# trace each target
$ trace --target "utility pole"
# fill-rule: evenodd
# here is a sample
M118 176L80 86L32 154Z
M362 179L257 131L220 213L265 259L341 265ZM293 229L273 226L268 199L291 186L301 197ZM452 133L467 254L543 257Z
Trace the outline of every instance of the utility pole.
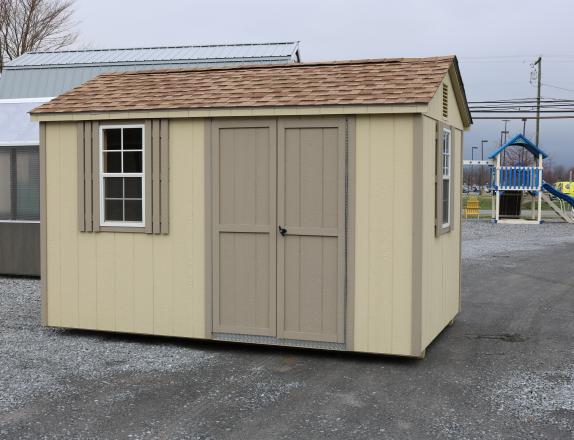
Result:
M507 140L507 134L509 133L507 130L507 126L510 121L509 119L505 119L501 120L504 122L504 129L501 133L501 147ZM505 158L506 160L506 149L503 153L503 155L502 159L503 163L506 163Z
M504 128L504 143L506 143L507 139L507 135L510 133L507 130L507 125L510 120L508 119L504 119L501 121L503 121L505 125Z
M537 101L536 124L536 145L539 146L540 136L540 118L541 84L541 64L542 60L541 55L534 64L538 66L537 81Z
M526 125L527 119L528 118L522 118L523 124L523 131L522 133L524 137L525 135Z
M475 172L475 167L472 167L471 170L471 185L472 187L472 183L475 179L474 180ZM474 151L479 149L477 148L479 147L473 146L471 152L471 160L474 160Z

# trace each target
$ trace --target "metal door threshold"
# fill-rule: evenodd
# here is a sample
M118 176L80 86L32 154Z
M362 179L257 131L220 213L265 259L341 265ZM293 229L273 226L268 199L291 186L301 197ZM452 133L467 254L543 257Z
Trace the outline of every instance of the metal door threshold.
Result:
M268 336L245 335L225 333L213 333L212 336L214 340L233 342L238 342L256 344L260 344L293 347L330 350L337 351L346 351L346 345L343 343L310 341L302 340L284 339Z

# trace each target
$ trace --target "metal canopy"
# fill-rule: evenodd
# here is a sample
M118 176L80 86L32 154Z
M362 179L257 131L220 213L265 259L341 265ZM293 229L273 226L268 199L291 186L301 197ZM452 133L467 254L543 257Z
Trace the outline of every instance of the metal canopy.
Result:
M143 48L111 49L28 53L6 64L0 79L0 99L17 98L54 97L69 90L102 73L128 71L172 68L209 67L244 64L270 64L299 62L299 42L280 42L274 43L213 45Z
M41 52L33 52L27 53L8 63L5 68L37 67L44 68L56 66L61 67L75 65L101 65L127 63L164 62L181 61L218 60L238 60L258 58L260 59L289 58L293 57L298 48L298 42L281 42L277 43L239 44L160 47L67 51Z

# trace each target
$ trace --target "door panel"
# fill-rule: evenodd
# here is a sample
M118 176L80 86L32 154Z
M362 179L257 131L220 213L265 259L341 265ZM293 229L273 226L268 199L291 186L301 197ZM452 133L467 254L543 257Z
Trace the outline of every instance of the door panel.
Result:
M277 315L278 337L331 342L344 342L344 225L345 175L344 123L340 118L325 118L320 120L280 120L278 132L278 224L288 230L285 236L278 236L277 285Z
M213 330L217 332L272 336L276 335L276 132L274 121L220 121L214 123L212 135L213 179Z

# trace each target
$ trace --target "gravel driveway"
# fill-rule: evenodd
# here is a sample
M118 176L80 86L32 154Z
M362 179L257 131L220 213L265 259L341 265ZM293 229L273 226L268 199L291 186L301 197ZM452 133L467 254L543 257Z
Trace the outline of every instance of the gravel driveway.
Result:
M251 346L41 328L39 324L39 284L38 280L0 278L0 439L76 438L255 439L293 438L332 439L414 438L467 439L537 438L574 439L574 289L574 225L548 223L541 226L492 225L487 222L468 221L463 228L463 309L454 326L447 328L431 346L424 361L387 357Z

